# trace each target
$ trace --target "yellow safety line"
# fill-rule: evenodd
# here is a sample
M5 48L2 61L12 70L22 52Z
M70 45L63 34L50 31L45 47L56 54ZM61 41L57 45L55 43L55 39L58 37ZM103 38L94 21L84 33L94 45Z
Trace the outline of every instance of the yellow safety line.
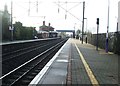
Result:
M84 66L87 73L93 86L99 86L99 84L93 73L90 68L83 56L79 49L78 48L76 44L75 45L75 46L79 54Z

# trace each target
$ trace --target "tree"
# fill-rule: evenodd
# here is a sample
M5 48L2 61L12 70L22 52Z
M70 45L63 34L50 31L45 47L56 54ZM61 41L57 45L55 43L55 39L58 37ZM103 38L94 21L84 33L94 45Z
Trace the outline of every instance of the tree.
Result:
M37 30L36 32L35 27L30 27L22 26L22 23L20 22L16 22L14 25L15 30L14 33L14 38L17 40L24 40L33 39L36 34L37 36Z
M76 35L79 35L81 32L82 31L78 29L76 32Z
M21 30L23 27L21 22L15 22L14 26L13 24L14 28L14 39L18 39L17 40L21 39Z

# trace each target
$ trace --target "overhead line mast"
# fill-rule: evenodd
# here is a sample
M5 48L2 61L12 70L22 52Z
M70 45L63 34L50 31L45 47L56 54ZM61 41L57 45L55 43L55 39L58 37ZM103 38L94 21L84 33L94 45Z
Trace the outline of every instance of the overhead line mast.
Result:
M85 0L83 3L83 15L82 28L82 43L83 45L83 41L84 29L84 21L85 17L84 19L85 9Z

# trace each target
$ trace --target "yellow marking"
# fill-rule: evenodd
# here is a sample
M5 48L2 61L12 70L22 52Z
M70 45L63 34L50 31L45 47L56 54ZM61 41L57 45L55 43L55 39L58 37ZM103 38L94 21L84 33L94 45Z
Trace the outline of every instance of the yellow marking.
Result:
M93 73L90 68L83 56L79 49L78 48L76 44L75 45L75 46L79 54L84 66L87 73L93 86L99 86L99 84Z

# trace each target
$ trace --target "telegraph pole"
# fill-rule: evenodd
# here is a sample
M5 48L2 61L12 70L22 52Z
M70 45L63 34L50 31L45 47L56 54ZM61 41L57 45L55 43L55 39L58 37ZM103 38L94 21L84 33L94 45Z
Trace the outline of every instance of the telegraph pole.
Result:
M83 45L83 40L84 28L84 18L85 6L85 0L83 3L83 15L82 28L82 43Z

